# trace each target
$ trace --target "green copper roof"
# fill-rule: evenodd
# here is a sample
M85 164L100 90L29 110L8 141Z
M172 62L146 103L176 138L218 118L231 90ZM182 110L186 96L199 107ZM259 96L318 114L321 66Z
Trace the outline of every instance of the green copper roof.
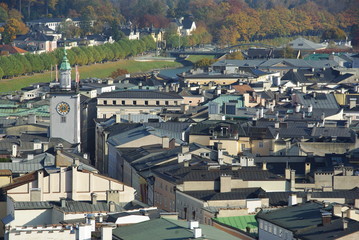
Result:
M60 66L60 70L71 70L71 67L69 61L67 57L67 53L65 47L64 50L64 54L62 62Z
M243 216L227 217L225 217L213 218L217 221L235 228L245 231L247 226L254 230L258 228L258 225L255 218L255 215L247 215Z

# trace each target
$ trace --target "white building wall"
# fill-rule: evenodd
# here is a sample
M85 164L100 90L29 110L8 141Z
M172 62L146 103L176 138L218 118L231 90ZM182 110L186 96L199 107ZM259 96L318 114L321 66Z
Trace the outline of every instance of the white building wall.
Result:
M34 228L30 228L26 229L20 228L13 229L9 232L8 236L8 240L35 240L33 239L40 240L76 240L76 233L75 231L71 231L68 229L63 229L61 226L60 228L56 227L40 228L42 227Z
M258 229L258 239L261 240L284 240L282 239L289 240L294 240L292 232L273 224L264 220L260 219L258 219L258 224L259 222Z

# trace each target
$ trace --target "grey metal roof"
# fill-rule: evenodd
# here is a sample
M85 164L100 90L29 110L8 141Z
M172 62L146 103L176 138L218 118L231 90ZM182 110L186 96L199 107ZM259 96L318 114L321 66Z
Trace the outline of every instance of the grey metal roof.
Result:
M308 68L308 69L315 68L327 68L335 66L338 66L338 63L333 60L313 60L295 59L277 58L279 59L257 60L224 60L218 61L211 66L214 67L236 66L241 67L257 67L260 69L266 69L270 68L272 69L279 68L277 69ZM283 65L285 66L278 66Z
M183 99L181 96L176 93L168 92L148 91L142 90L144 91L138 91L132 90L134 91L123 91L107 92L102 94L97 98L129 98L140 99L138 98L147 99Z
M262 211L257 214L256 218L265 220L293 232L303 229L306 229L312 227L314 228L322 223L322 215L321 211L323 207L323 203L313 202L308 202L306 203L300 204L283 208L277 210L266 212Z
M32 172L43 168L49 166L54 166L55 164L55 157L52 155L48 153L43 153L38 155L37 155L31 160L27 160L20 162L0 162L0 169L7 169L11 170L13 174L17 174L18 173L22 174Z
M14 209L17 210L24 210L41 209L49 209L53 208L53 204L49 203L51 202L43 201L38 201L34 202L30 201L23 202L19 201L14 201Z
M333 94L324 94L320 93L312 94L296 93L296 98L298 103L302 104L304 108L308 108L310 105L314 108L327 109L339 109L339 106Z
M359 222L349 219L344 219L349 223L348 224L347 229L343 229L343 219L336 219L329 224L322 226L318 226L315 228L311 228L310 230L306 231L297 234L295 235L299 237L299 239L306 240L312 240L325 239L329 240L333 239L345 239L347 235L350 239L350 235L354 233L359 231ZM353 235L354 239L356 235Z
M353 132L351 129L343 127L314 127L312 131L311 136L318 137L330 137L334 136L339 137L344 137L349 138L353 136Z
M240 189L233 189L229 192L222 192L207 190L209 191L189 191L183 192L186 194L203 201L207 201L226 200L237 200L244 199L263 198L267 198L266 193L262 188L244 188Z
M160 126L167 126L166 125L166 123L162 125L162 123L155 125L157 124L153 124L145 123L147 124L136 128L134 128L129 130L121 133L119 133L108 138L108 142L113 145L116 146L122 145L144 137L146 136L153 135L160 137L168 136L171 140L173 138L179 143L183 143L182 136L182 131L171 131L163 127ZM158 126L160 127L152 127L154 126ZM177 126L175 125L170 125L172 126ZM168 127L169 125L170 124L167 124Z
M66 200L65 207L63 207L59 206L59 202L56 203L58 209L62 211L62 212L71 213L92 212L109 212L109 205L107 202L103 201L97 201L97 204L92 204L91 202L81 201ZM124 210L124 208L125 204L115 204L115 212L120 212Z

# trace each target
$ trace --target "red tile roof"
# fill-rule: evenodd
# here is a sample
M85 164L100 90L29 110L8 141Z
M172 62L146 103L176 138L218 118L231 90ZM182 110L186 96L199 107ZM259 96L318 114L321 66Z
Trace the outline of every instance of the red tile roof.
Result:
M27 53L27 51L17 47L9 45L0 45L0 52L8 52L10 54L14 54L19 53L19 54L23 53Z
M253 88L252 88L248 85L232 85L232 88L236 90L235 91L240 93L241 94L249 92L254 92Z

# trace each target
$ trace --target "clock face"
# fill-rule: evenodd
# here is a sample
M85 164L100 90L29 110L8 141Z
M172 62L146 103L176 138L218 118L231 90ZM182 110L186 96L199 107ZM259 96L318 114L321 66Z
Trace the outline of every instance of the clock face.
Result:
M68 103L64 102L60 102L58 105L57 103L56 110L58 113L58 114L63 115L65 115L69 113L70 109L70 107Z

